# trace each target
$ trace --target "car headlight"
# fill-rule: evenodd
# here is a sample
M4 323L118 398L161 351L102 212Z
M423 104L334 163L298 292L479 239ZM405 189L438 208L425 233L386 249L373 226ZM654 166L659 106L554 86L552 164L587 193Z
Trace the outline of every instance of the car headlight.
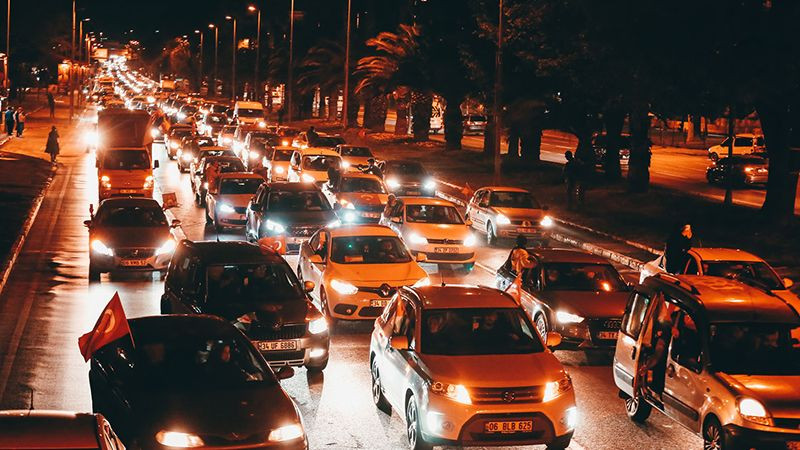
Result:
M152 188L153 186L154 179L152 175L148 175L150 176L147 176L143 184L143 188L146 189Z
M357 218L355 213L351 211L348 211L344 213L343 217L345 222L354 222L356 219Z
M275 222L271 220L267 220L266 224L266 228L271 231L277 233L284 233L286 230L285 226L279 223Z
M176 242L172 239L168 239L165 243L156 250L155 255L158 256L171 253L175 250L176 246Z
M156 97L150 96L147 97L147 102L151 104L155 103L156 99L154 98Z
M347 168L351 167L351 166L350 162L346 161L342 161L342 166L343 168Z
M429 179L425 181L423 185L423 189L426 190L430 191L435 189L436 187L436 183L433 179Z
M540 221L540 225L545 228L549 228L553 226L554 225L554 221L551 217L546 215Z
M97 132L95 131L90 131L85 134L85 140L87 145L96 147L99 143L99 136Z
M549 382L545 384L544 396L542 402L548 402L555 399L564 393L568 391L572 387L571 378L566 374L561 380Z
M428 240L418 234L414 233L413 233L409 235L409 242L413 244L424 245L428 243Z
M556 319L561 323L578 323L583 322L584 318L578 315L574 314L564 311L556 311Z
M103 255L109 256L113 256L114 254L113 250L108 247L101 241L96 239L92 240L91 245L92 250Z
M289 146L290 142L287 140L282 140L281 143L281 145L285 147L288 146Z
M160 444L168 447L189 448L204 446L205 444L203 440L198 435L190 433L162 430L155 435L156 441Z
M741 416L746 420L763 425L770 425L770 419L765 407L761 402L755 399L745 397L738 400L738 408Z
M312 334L319 334L324 332L328 330L328 325L327 320L323 317L310 321L308 327L308 331Z
M496 217L496 221L498 225L509 225L511 222L509 218L502 214L498 214Z
M477 241L477 240L474 234L470 234L464 239L463 244L468 247L472 247L476 245Z
M335 228L341 226L341 221L337 219L336 219L327 224L327 227L330 228Z
M230 144L232 141L232 139L228 137L223 137L222 141L224 145L225 144Z
M304 433L302 426L299 424L292 424L290 425L282 426L282 427L271 430L268 436L268 440L274 442L286 441L296 439L303 437Z
M390 178L386 180L386 185L392 189L395 189L400 187L400 184L398 180L394 178Z
M332 279L330 282L330 285L334 290L343 295L352 295L358 293L358 288L352 284L348 282L336 279Z
M459 403L466 404L472 404L470 394L464 385L443 383L435 381L431 383L430 388L431 392L440 395L447 397Z
M355 208L354 204L345 199L342 199L338 201L342 207L346 209L355 210Z
M191 162L194 158L192 154L187 152L183 152L181 156L182 160L186 162Z
M261 128L266 128L266 123L262 121L258 123L258 126Z
M179 112L177 115L178 120L183 120L187 117L186 114L182 113Z
M272 169L278 174L283 174L285 171L284 167L280 166L276 166Z
M176 141L170 141L170 147L173 149L177 149L179 146L178 142Z
M308 183L312 183L316 181L314 177L308 174L303 173L301 177L302 181Z
M226 203L221 203L219 206L219 211L223 213L230 214L235 212L235 210L233 207Z
M249 159L254 160L260 158L260 154L257 152L249 152Z
M421 287L429 286L431 285L431 281L429 277L425 276L414 283L412 287L416 287L414 288Z

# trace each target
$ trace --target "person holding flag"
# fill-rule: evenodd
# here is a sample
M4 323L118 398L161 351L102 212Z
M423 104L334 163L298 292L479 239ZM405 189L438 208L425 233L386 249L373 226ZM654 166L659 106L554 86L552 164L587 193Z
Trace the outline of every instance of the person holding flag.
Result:
M127 335L131 336L131 342L133 345L133 337L119 296L116 291L113 297L103 310L91 331L83 335L78 339L78 343L81 354L87 362L97 350Z

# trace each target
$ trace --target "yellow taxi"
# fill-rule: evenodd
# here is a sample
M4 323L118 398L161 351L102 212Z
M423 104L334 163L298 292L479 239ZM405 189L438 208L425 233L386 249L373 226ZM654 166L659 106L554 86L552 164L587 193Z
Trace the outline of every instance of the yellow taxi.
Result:
M267 169L267 178L269 182L279 182L288 180L289 162L295 150L293 147L279 146L267 152L262 161L262 166Z
M314 282L315 288L310 294L332 324L340 319L351 320L373 319L381 313L399 287L410 285L422 285L430 283L426 273L413 258L404 244L392 230L387 227L378 225L353 225L321 229L301 245L297 273L302 280Z
M382 179L374 175L360 172L348 172L341 175L337 181L323 184L322 190L332 205L338 204L341 209L338 214L345 223L364 222L377 223L380 219L381 215L388 200L388 193Z

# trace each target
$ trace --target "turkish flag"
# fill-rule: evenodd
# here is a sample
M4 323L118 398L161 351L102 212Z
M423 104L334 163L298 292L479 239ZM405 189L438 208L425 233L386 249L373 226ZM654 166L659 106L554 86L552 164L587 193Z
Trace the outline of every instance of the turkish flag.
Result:
M103 310L94 327L93 330L81 336L78 341L80 351L85 360L88 361L94 352L106 345L126 335L130 335L131 333L118 293L115 293L113 297Z
M286 241L284 235L279 235L271 237L267 236L260 239L257 242L259 246L263 250L271 250L276 252L281 255L286 254Z
M505 290L505 292L512 296L517 304L521 305L521 297L522 287L521 289L522 277L520 273L514 280Z

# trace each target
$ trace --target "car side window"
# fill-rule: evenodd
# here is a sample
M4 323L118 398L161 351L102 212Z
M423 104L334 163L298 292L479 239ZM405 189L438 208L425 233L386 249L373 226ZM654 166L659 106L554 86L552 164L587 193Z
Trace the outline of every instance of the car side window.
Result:
M680 365L699 373L702 367L701 360L701 345L700 334L695 320L685 311L680 311L678 315L672 331L672 342L670 352L671 359Z
M317 249L319 245L320 237L322 230L318 230L310 239L309 241L309 245L313 250Z
M646 312L651 301L651 297L639 292L633 292L630 297L622 320L621 331L637 340L641 332Z
M397 303L394 319L392 322L392 335L406 336L409 343L409 348L413 347L414 332L416 323L416 316L413 305L408 299L401 296Z
M698 275L699 273L699 269L696 258L690 256L688 259L687 265L684 273L690 275Z

